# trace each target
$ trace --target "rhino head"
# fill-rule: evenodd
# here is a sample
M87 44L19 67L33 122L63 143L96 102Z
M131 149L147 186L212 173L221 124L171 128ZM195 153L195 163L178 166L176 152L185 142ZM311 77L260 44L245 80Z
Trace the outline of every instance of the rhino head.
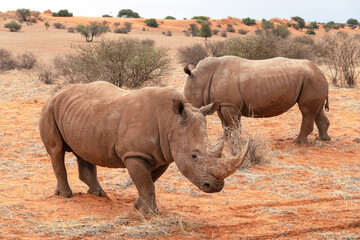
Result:
M205 105L208 99L208 90L209 86L205 86L209 83L206 81L207 77L208 76L204 76L204 74L210 74L208 73L197 74L198 69L196 69L195 65L191 64L190 64L184 68L184 72L187 74L185 82L184 89L183 93L187 100L195 107L199 108Z
M170 141L170 151L177 166L181 173L202 191L209 193L221 191L224 185L224 179L236 171L241 166L245 159L249 148L248 142L243 153L230 159L226 158L220 158L224 145L223 141L218 142L215 146L209 148L209 142L207 134L207 124L205 116L214 113L219 108L220 102L216 102L205 106L199 109L194 107L190 103L185 103L181 100L173 100L173 110L176 115L174 122L172 135Z

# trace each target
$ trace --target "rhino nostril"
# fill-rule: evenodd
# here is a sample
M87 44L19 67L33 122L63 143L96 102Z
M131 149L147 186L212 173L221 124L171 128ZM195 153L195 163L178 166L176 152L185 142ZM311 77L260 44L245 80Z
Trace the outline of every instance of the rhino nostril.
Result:
M204 192L211 192L212 188L211 190L211 185L207 183L204 183L204 185L203 183L201 187Z

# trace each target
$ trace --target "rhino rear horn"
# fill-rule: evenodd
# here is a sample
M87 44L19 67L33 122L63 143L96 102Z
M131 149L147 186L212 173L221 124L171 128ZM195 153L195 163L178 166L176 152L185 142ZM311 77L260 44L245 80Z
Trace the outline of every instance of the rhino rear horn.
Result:
M190 64L185 67L184 68L184 72L190 76L192 76L192 71L195 67L195 65L194 64Z
M200 108L200 110L203 114L204 116L208 115L212 115L215 111L219 110L219 109L221 102L222 101L214 101L216 102L212 103Z

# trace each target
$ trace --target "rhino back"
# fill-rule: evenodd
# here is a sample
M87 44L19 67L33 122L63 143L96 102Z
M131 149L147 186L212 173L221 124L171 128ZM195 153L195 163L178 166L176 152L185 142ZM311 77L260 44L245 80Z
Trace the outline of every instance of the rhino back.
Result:
M225 60L223 64L219 64L221 71L218 66L214 76L211 91L212 100L221 100L226 103L231 103L242 107L241 111L243 116L262 117L269 117L278 115L290 109L296 102L300 93L304 80L311 70L308 66L308 60L294 60L283 58L277 58L265 60L250 60L234 57L230 57Z

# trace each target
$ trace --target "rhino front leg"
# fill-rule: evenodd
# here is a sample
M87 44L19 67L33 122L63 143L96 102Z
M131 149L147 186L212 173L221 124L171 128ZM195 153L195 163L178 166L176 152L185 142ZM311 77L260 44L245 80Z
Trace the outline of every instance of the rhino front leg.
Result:
M97 176L97 169L96 165L90 163L77 156L78 167L79 175L80 180L87 184L89 187L88 193L101 197L107 197L106 193L102 188L98 181Z
M64 160L65 151L64 151L61 146L61 149L49 153L51 160L53 169L56 176L57 182L57 186L55 191L55 195L60 195L60 196L68 198L72 197L72 192L68 183L66 170Z
M134 206L139 210L144 213L154 213L159 214L159 212L156 203L155 191L155 187L152 176L152 166L145 160L141 158L127 158L125 161L125 165L128 170L130 176L136 187L138 191L139 196Z
M227 139L230 137L232 131L236 129L237 127L241 127L240 126L241 115L238 109L232 106L221 106L220 110L217 111L219 117L221 121L224 132L224 136L226 140Z

